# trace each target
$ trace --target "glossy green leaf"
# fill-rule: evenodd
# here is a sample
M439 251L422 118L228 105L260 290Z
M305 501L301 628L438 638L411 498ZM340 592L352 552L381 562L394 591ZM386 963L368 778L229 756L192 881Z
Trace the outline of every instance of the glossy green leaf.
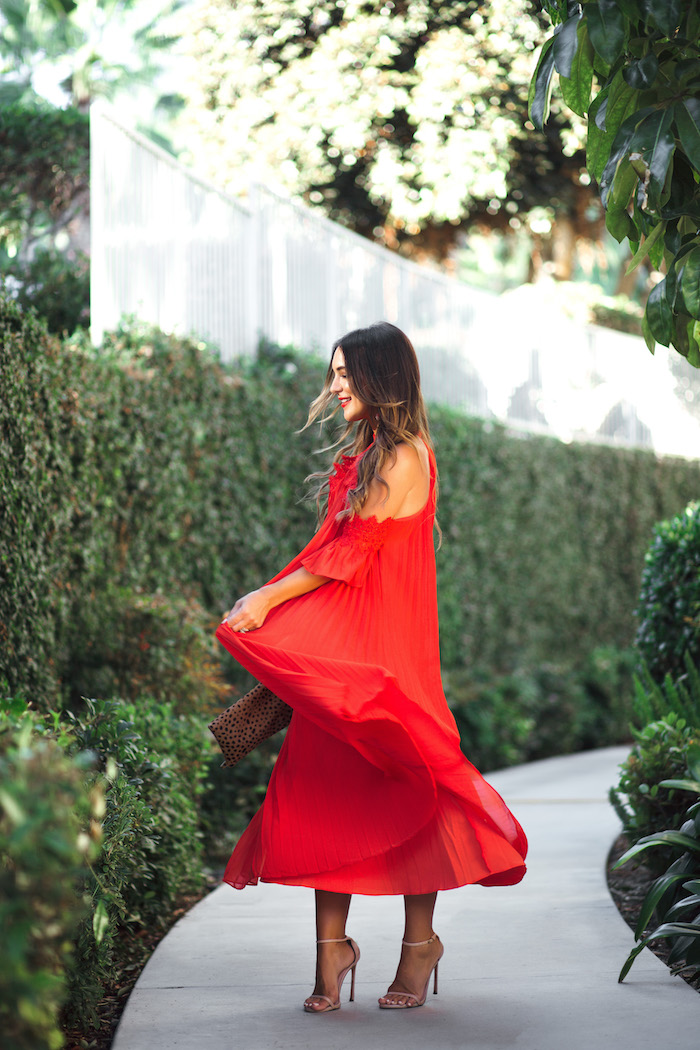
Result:
M655 352L655 348L656 342L649 328L648 322L645 314L644 313L641 323L642 334L648 349L653 355Z
M686 99L676 103L674 115L680 141L684 151L696 170L700 172L700 99Z
M681 286L683 297L687 311L694 319L700 319L700 247L695 247L685 259Z
M599 110L592 107L589 116L587 165L592 175L599 181L609 157L612 144L622 124L635 112L638 102L639 92L629 87L624 80L621 72L618 72L611 82L605 100L605 131L594 122Z
M691 780L669 779L660 782L660 787L691 791L696 793L700 793L700 783Z
M689 771L696 780L700 782L700 744L691 743L688 748L686 757ZM697 789L700 794L700 784Z
M700 323L696 321L692 324L692 328L689 324L687 332L688 338L688 345L687 360L694 368L700 368Z
M542 129L549 115L552 86L552 79L554 71L554 61L553 46L555 38L551 37L543 46L536 69L529 88L528 106L530 119L536 128Z
M680 234L678 228L678 223L672 220L667 222L664 237L664 243L667 250L674 258L681 247Z
M618 978L618 982L622 982L629 971L634 961L644 948L655 939L674 938L681 936L700 937L700 928L690 923L664 923L647 936L630 954L623 967Z
M621 53L625 42L625 19L615 0L594 0L586 5L586 11L591 42L596 52L607 62L614 63Z
M658 204L662 196L671 159L676 148L674 136L672 132L673 108L669 108L655 111L643 119L637 127L630 141L630 151L641 153L642 163L647 167L649 174L645 194L639 206L646 207L646 196L654 204Z
M648 926L659 903L666 892L687 877L684 873L662 876L653 882L642 903L635 930L635 939L639 940Z
M579 21L577 28L578 45L570 65L570 71L568 75L562 74L560 69L560 86L565 103L576 113L581 116L585 116L589 108L593 75L593 50L589 37L586 22Z
M623 75L626 82L631 88L639 90L650 88L653 83L658 73L659 67L658 59L653 52L649 52L644 57L629 64L624 70Z
M700 879L693 879L683 884L683 888L694 894L700 894Z
M665 346L669 346L672 334L672 313L665 296L665 281L661 280L651 291L648 298L645 313L647 317L650 330L655 340ZM673 839L668 839L667 836L677 834L673 832L663 832L656 836L657 840L677 844L681 844Z
M97 945L101 942L110 925L109 916L104 902L101 898L97 904L93 917L93 932Z
M576 14L561 25L555 32L552 50L555 69L563 77L571 78L573 61L579 47L577 31L582 15L580 9Z
M605 217L605 224L607 229L618 243L634 235L634 225L627 211L621 207L609 207L606 212Z
M670 922L680 918L692 908L697 908L700 904L700 894L692 894L678 901L667 910L664 916L665 920Z
M639 4L636 0L618 0L618 6L624 15L626 15L630 21L636 22L641 18L641 14Z
M630 203L638 177L637 173L628 159L623 157L618 166L613 182L609 199L608 205L618 208L627 209Z
M621 159L629 154L631 150L631 144L640 124L649 116L656 112L651 107L647 107L642 110L636 111L623 120L614 136L608 159L599 179L601 199L604 207L607 206L607 200L618 165ZM611 105L609 101L606 122L613 131Z
M634 271L637 267L647 256L655 244L662 238L666 223L660 222L655 227L650 235L643 240L627 268L626 273L628 275Z
M643 943L634 948L630 953L618 976L618 983L622 983L627 975L636 958L642 951L646 945Z
M668 37L672 37L680 23L681 17L681 0L646 0L646 5L647 9L652 16L659 29Z

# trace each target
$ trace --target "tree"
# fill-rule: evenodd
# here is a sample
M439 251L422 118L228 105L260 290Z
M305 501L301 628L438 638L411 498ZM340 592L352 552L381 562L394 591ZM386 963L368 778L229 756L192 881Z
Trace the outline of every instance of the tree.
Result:
M167 19L178 9L182 0L25 0L0 0L0 102L27 100L47 91L53 96L52 101L71 105L85 111L96 96L112 98L139 85L151 85L161 70L167 51L175 41L172 33L163 29Z
M606 211L606 227L619 242L628 241L633 253L631 269L647 258L654 269L664 274L649 294L643 324L644 337L651 352L657 342L674 348L696 367L700 367L700 44L700 9L696 0L542 0L557 28L542 48L530 92L530 120L540 128L547 121L554 71L558 72L562 99L577 114L588 117L587 166L599 185L600 197Z
M207 0L183 26L183 48L194 59L182 124L192 159L214 179L241 193L254 180L277 186L369 237L409 251L415 244L442 258L448 253L460 226L473 219L492 227L518 228L534 207L544 208L579 232L596 228L590 213L591 192L580 178L585 159L571 119L555 117L543 135L534 136L522 125L536 44L545 24L528 0L242 0Z
M50 242L88 205L89 137L88 117L73 109L60 110L48 105L30 105L14 103L0 109L0 247L12 257L19 256L20 262L28 262L38 244Z

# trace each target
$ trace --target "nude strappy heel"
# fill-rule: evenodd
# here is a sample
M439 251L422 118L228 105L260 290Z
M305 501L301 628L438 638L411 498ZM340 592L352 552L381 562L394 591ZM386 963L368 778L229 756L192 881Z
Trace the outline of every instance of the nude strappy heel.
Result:
M358 946L352 938L338 938L317 940L316 944L347 942L353 950L354 956L353 962L344 968L338 975L338 997L335 1002L325 995L315 993L308 997L304 1004L304 1012L317 1013L329 1012L340 1008L340 996L344 980L348 972L352 971L351 982L351 987L349 1001L354 1001L356 965L360 958L360 951ZM325 1000L327 1005L317 1008L309 1004L311 1000Z
M402 945L408 947L414 947L427 945L437 940L440 945L440 955L428 975L421 999L417 994L405 991L388 991L383 998L389 995L399 996L415 1001L402 1003L394 1002L379 1003L379 1007L383 1009L399 1009L420 1007L425 1004L431 976L434 974L434 982L433 995L438 993L438 964L444 953L444 948L439 940L438 935L434 933L429 939L418 942L408 942L402 939Z

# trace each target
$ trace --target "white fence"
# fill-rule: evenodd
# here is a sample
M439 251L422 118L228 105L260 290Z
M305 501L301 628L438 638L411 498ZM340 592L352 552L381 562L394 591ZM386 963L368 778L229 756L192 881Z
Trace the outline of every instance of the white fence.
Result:
M382 318L397 324L409 334L419 355L426 398L523 429L552 434L564 440L600 441L656 448L661 453L700 456L700 398L693 400L700 376L675 354L660 348L652 358L640 339L605 329L572 323L552 309L533 308L531 294L491 295L415 264L262 187L254 187L245 205L204 181L141 136L120 126L106 110L95 108L91 120L92 335L96 342L127 313L171 331L196 335L215 344L226 360L254 353L259 337L327 354L333 341L344 332Z

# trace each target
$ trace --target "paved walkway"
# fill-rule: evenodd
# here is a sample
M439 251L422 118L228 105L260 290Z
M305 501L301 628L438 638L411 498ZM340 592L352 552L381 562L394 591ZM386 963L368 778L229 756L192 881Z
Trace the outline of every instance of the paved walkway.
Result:
M113 1050L421 1050L511 1050L700 1050L700 996L645 950L623 985L616 977L634 941L609 898L604 875L606 855L620 825L605 796L628 749L612 748L513 768L489 777L521 820L530 840L529 873L519 886L508 888L466 887L439 895L435 924L447 949L440 967L440 994L415 1011L380 1011L375 1002L393 976L402 924L402 899L355 897L347 930L361 945L355 1003L348 1004L349 978L345 986L341 1011L319 1016L304 1014L300 1006L314 983L313 891L265 884L239 892L222 885L179 921L158 947L135 986L117 1032Z

